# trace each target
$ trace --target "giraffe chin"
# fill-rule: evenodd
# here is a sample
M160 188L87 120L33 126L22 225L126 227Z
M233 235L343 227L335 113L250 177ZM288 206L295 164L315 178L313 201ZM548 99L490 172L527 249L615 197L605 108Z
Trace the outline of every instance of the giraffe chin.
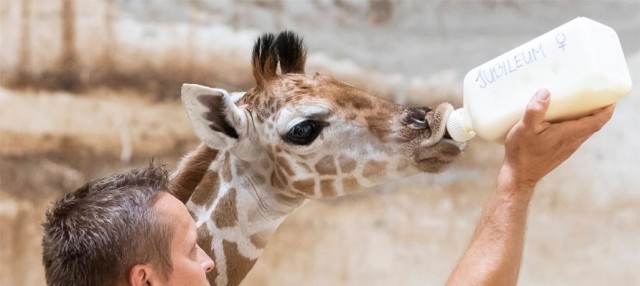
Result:
M462 152L466 144L447 139L443 139L434 145L424 150L415 156L416 160L416 166L421 172L440 173L446 170L451 164Z

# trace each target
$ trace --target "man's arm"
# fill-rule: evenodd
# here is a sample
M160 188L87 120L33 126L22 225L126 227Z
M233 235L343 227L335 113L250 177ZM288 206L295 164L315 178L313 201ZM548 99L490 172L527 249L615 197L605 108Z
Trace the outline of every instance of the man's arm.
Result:
M446 285L516 285L522 257L528 208L535 186L539 180L571 156L583 142L600 129L611 118L614 107L610 106L602 109L591 115L575 120L552 124L543 120L549 105L550 99L548 91L540 89L530 101L524 116L520 122L514 126L507 136L505 147L505 159L499 174L496 191L492 194L484 209L469 246L449 278Z

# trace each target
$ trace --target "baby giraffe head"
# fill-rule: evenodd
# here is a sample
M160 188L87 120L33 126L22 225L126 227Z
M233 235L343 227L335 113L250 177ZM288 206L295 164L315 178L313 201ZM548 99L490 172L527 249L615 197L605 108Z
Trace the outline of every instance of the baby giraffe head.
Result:
M267 33L258 39L253 50L252 63L256 86L246 92L229 93L224 90L189 84L182 86L182 98L189 117L199 138L212 148L228 152L238 158L237 162L264 178L263 183L275 192L288 197L316 198L343 195L387 181L421 172L441 172L460 154L464 145L450 139L445 132L446 121L453 108L449 103L443 103L433 108L407 108L376 97L358 88L324 75L304 75L306 51L300 38L290 32L285 31L276 36Z

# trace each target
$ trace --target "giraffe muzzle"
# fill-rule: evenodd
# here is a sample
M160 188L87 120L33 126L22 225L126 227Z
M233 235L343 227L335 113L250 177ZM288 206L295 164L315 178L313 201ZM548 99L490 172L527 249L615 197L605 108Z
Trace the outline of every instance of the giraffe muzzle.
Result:
M421 135L416 137L411 141L414 143L409 145L412 150L412 156L417 168L424 172L438 173L444 171L462 152L466 144L454 141L446 132L446 123L449 116L454 109L452 105L446 102L440 104L433 109L425 108L413 108L408 110L406 122L410 122L407 126L413 129L417 129L421 131Z
M446 129L446 123L449 116L454 109L452 105L446 102L445 102L438 105L435 109L431 110L427 108L424 110L430 110L425 113L423 121L430 130L430 135L420 142L420 147L430 147L442 142L453 144L461 150L464 148L465 144L458 144L451 138Z

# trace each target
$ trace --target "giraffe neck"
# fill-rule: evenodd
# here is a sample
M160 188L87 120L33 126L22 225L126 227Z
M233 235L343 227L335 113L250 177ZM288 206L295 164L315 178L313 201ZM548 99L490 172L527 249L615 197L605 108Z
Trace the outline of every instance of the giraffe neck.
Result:
M182 191L178 197L187 198L189 187L192 187L192 192L186 204L196 222L198 229L199 245L215 260L215 269L207 275L211 285L239 285L258 259L272 234L288 215L303 203L304 199L286 197L278 194L267 181L272 170L252 167L252 163L240 160L227 152L218 152L202 144L198 149L184 159L173 177L178 181L180 175L190 173L191 179L197 179L199 173L201 178L196 187L185 182L178 184L184 186L187 191ZM210 159L207 167L203 168L202 158ZM188 170L190 166L199 166L198 170Z

